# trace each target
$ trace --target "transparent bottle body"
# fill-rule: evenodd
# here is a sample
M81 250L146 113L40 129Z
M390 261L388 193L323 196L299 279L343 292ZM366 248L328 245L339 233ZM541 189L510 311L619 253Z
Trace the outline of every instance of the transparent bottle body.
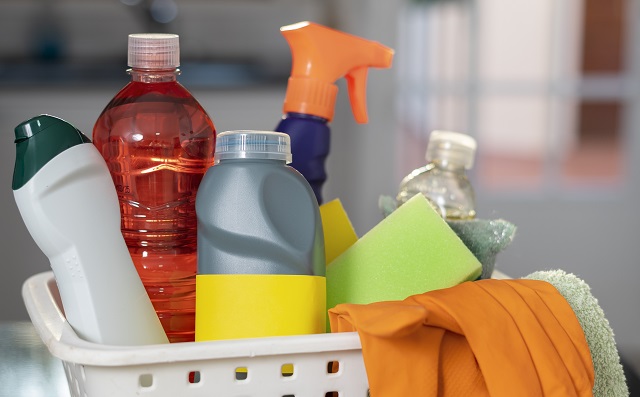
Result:
M396 200L399 206L419 193L423 194L441 215L444 219L453 220L475 219L475 193L463 167L459 166L438 164L437 162L433 162L415 170L402 180Z
M193 96L175 80L175 71L132 73L132 81L119 92L106 107L94 127L93 142L106 161L118 193L121 215L121 229L134 263L168 337L171 342L193 341L195 329L195 290L197 226L195 200L198 187L206 170L212 165L215 142L215 128L210 118Z

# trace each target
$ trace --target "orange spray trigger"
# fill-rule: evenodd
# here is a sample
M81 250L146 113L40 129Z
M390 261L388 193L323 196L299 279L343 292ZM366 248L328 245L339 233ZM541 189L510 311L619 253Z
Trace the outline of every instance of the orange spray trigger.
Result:
M366 80L368 71L368 67L360 67L354 69L347 74L346 77L348 85L348 90L352 109L356 122L361 123L368 123L368 117L366 105Z
M389 68L395 51L381 44L310 22L301 22L282 27L281 31L292 51L292 69L288 84L284 105L284 113L294 112L313 115L332 121L338 88L334 81L346 76L351 106L357 123L368 122L366 103L366 83L368 67Z

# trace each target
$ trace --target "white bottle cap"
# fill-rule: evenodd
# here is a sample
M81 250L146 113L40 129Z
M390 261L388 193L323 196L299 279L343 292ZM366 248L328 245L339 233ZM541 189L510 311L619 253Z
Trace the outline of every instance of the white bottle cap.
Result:
M128 66L135 68L146 69L172 69L180 66L179 36L175 34L130 34L128 37Z
M477 146L475 139L468 135L456 132L435 130L431 132L425 158L429 162L437 159L463 165L465 169L469 169L473 167L475 153Z
M247 158L252 159L263 159L284 160L287 164L292 162L292 158L289 135L280 132L266 131L239 130L237 131L228 131L217 134L214 161L216 164L225 159Z

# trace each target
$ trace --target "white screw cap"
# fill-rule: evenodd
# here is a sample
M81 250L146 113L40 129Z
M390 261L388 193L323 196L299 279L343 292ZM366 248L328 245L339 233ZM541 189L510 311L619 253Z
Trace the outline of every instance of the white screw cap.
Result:
M238 130L236 131L226 131L219 134L216 139L216 144L214 160L215 164L225 159L235 159L239 158L252 159L284 160L287 164L292 162L292 158L289 135L284 133L268 131Z
M128 37L128 66L133 68L148 69L172 69L178 67L180 63L179 36L175 34L160 34L147 33L143 34L130 34Z
M456 132L436 130L431 132L425 158L429 163L435 159L463 165L467 169L471 169L473 165L477 145L475 139L468 135Z

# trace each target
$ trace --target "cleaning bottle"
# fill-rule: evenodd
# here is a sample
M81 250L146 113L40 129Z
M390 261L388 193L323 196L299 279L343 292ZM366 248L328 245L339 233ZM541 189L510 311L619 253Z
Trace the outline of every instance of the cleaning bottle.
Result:
M109 345L137 345L167 343L167 338L132 262L119 227L119 209L117 197L109 171L103 159L87 137L64 120L48 115L42 115L25 121L15 128L16 158L12 186L16 203L27 228L37 245L49 259L60 294L66 318L79 337L91 342Z
M206 170L212 165L215 140L215 127L209 116L191 93L177 81L179 61L179 37L171 34L129 34L128 62L131 81L109 102L94 126L93 141L107 163L118 192L121 214L121 229L135 265L171 342L194 341L195 324L195 291L197 222L195 214L195 200L197 189Z
M283 107L284 115L275 130L286 133L290 136L293 158L292 167L296 169L307 179L313 190L319 203L322 204L322 186L327 177L324 164L330 148L330 129L328 124L333 118L338 87L333 83L341 77L346 77L351 106L355 118L358 123L366 123L368 119L366 104L366 81L369 67L390 68L393 56L393 50L378 43L309 22L302 22L282 27L281 31L290 46L292 54L292 67Z
M475 193L466 173L473 165L476 148L476 141L468 135L449 131L433 131L430 136L425 157L428 164L413 171L401 181L399 192L396 198L398 205L403 204L416 194L420 193L424 195L446 220L465 220L475 218Z
M319 208L312 189L300 173L285 164L291 162L290 141L286 133L255 131L228 131L218 135L215 154L215 165L208 170L197 193L196 210L198 221L198 274L196 278L196 341L207 340L321 333L325 331L326 294L324 240Z

